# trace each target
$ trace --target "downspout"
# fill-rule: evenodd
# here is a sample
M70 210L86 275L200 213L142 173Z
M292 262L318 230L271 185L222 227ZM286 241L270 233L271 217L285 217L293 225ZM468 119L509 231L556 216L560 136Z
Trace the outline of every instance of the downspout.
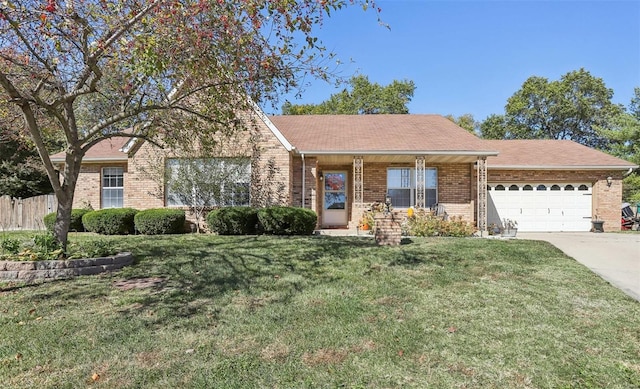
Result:
M306 171L306 164L305 157L304 153L301 153L302 161L302 198L301 200L302 208L306 208L305 203L305 191Z

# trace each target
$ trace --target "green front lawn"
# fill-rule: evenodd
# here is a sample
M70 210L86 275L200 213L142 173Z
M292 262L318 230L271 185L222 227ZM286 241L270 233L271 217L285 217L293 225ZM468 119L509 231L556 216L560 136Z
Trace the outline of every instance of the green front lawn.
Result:
M71 239L107 239L120 248L133 251L138 263L114 275L85 277L31 286L0 285L0 380L2 388L318 388L394 388L398 387L471 388L621 388L640 387L640 304L544 242L445 238L419 239L398 247L377 247L371 239L348 237L223 237L209 235L96 237L79 234ZM147 277L151 288L134 288L144 283L122 282Z

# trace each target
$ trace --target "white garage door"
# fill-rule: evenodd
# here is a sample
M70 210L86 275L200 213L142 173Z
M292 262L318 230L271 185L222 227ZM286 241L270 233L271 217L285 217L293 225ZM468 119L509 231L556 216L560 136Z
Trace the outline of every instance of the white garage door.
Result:
M518 221L518 231L589 231L591 227L592 205L592 186L588 184L488 184L488 223L500 225L502 220L509 219Z

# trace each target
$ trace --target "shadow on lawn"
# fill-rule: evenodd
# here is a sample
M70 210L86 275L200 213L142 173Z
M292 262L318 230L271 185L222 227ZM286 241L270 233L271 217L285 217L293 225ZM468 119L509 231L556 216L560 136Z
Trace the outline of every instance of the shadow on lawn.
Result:
M134 251L136 265L123 271L120 275L127 279L159 277L165 280L161 288L150 289L142 301L133 308L122 310L123 314L131 314L144 309L163 310L171 313L165 320L175 317L187 318L198 313L205 305L207 309L213 309L232 300L232 296L244 295L249 301L260 300L266 295L270 304L285 303L304 290L320 283L333 281L341 276L334 269L342 267L345 259L378 248L372 240L343 237L278 237L245 236L241 237L192 238L192 242L174 247L160 239L139 243Z

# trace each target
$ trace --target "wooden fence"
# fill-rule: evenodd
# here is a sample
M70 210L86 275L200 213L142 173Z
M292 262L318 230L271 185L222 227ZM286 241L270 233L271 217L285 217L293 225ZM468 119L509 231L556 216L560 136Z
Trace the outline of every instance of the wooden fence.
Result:
M19 198L12 198L8 196L0 196L0 230L36 230L45 229L43 218L46 214L57 211L57 200L54 194L50 194L23 199Z

